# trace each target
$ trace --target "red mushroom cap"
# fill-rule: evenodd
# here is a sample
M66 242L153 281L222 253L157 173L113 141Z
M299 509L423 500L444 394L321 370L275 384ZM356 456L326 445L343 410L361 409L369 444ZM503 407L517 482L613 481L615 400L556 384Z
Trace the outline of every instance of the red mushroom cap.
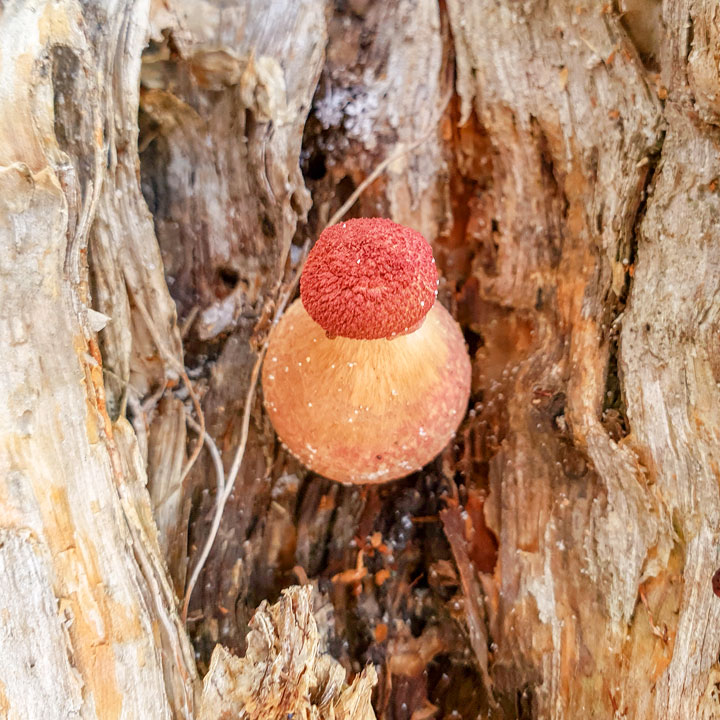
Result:
M421 322L435 301L438 276L430 245L420 233L386 219L362 218L339 223L324 230L309 255L301 277L301 301L307 312L329 335L358 339L373 339L388 338L411 331Z

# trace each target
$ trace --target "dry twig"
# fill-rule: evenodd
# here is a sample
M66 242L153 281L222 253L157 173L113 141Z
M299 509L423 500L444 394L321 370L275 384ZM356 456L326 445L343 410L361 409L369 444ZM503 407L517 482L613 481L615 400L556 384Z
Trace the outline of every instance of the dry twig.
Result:
M129 295L142 316L153 341L166 362L178 373L187 389L198 418L202 431L190 457L184 468L180 478L180 484L184 481L199 455L202 448L205 431L205 418L199 401L182 362L174 356L172 352L166 347L160 336L148 311L140 297L135 293L126 279L126 287Z

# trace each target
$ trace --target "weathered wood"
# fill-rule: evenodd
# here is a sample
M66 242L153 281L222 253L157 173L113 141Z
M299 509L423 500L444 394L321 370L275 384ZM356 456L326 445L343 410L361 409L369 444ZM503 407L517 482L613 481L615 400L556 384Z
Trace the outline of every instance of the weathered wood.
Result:
M0 418L0 485L4 562L9 564L0 593L4 629L0 671L7 717L189 717L193 711L194 660L174 608L174 598L167 581L145 486L145 471L133 433L124 417L110 418L106 397L96 332L105 320L91 309L87 257L91 226L109 222L114 233L133 234L132 215L111 221L104 209L123 188L110 171L124 172L112 159L121 148L114 121L121 118L133 142L133 85L137 78L147 6L142 3L101 3L94 6L39 2L5 4L0 20L2 123L0 127L0 254L2 266L2 393L5 400ZM152 281L144 276L141 293L161 289L170 318L173 312L159 265ZM112 310L119 335L129 331L127 318ZM123 280L111 284L113 292L125 293ZM28 580L18 598L18 583L23 576ZM115 92L130 106L121 111ZM33 624L25 638L19 629ZM149 227L147 210L139 213Z
M458 86L467 118L474 107L493 144L495 242L498 251L489 272L478 269L477 330L487 340L477 360L498 351L486 335L479 303L491 301L522 315L532 331L521 358L495 378L497 388L484 396L484 406L502 401L508 415L502 447L492 458L488 523L499 534L500 560L490 590L492 637L498 646L493 674L501 689L534 685L534 712L540 717L606 716L612 712L624 717L713 717L719 709L711 691L719 642L710 617L718 612L710 588L717 533L717 485L711 459L718 425L709 400L717 392L704 335L712 327L718 281L708 243L716 211L711 186L716 161L711 131L656 100L667 92L655 85L611 10L594 3L508 6L480 2L471 6L448 2L458 53ZM666 3L673 30L663 69L671 89L686 73L688 13ZM704 39L689 53L694 72L707 70ZM652 178L646 209L644 187ZM658 174L651 175L662 146ZM684 588L679 568L686 563ZM696 23L707 17L698 9Z
M405 0L92 2L6 2L0 11L0 391L0 570L0 715L11 717L208 717L223 712L260 716L286 711L331 717L330 705L300 690L332 686L335 717L358 716L342 704L359 698L368 717L372 662L380 679L373 699L378 717L603 717L711 718L719 716L720 604L710 590L720 536L718 484L718 231L720 164L716 7L710 0L664 0L664 35L657 33L658 0L524 2ZM427 140L397 161L357 202L353 214L390 216L427 234L442 272L440 300L460 319L473 356L473 397L467 419L441 458L413 477L376 489L345 488L310 475L279 447L257 401L243 468L191 607L189 630L203 669L218 641L246 658L215 650L200 706L192 651L174 609L207 531L217 492L212 462L204 451L187 478L183 470L199 438L184 420L194 412L182 376L187 365L211 434L228 464L241 433L239 418L272 294L299 252L379 161L423 138ZM319 588L318 636L306 591L294 590L250 620L261 602L306 579ZM342 691L339 666L317 652L326 647L356 679ZM297 678L296 695L276 696L286 670Z
M173 2L170 14L162 11L153 16L154 36L164 40L150 47L143 62L141 104L143 190L153 213L168 280L183 322L190 317L187 339L188 364L199 368L207 428L227 458L231 456L240 434L240 416L255 355L249 341L265 302L282 278L298 222L304 219L311 202L298 165L304 124L322 64L326 37L324 1L308 0L301 2L253 2L218 8L207 2L200 13L196 2ZM241 650L251 613L269 592L261 576L271 576L275 563L270 546L292 526L286 513L268 520L273 530L264 538L265 518L272 511L270 486L266 479L272 444L271 430L253 423L237 490L230 498L216 547L194 597L191 619L202 609L203 626L194 626L195 633L207 636L211 647L219 640ZM215 482L212 461L203 455L189 478L188 498L202 490L194 511L200 519L190 530L190 563L198 556L192 549L203 545L213 510ZM238 604L242 607L240 621L226 611ZM179 585L182 572L172 571ZM209 353L217 358L212 365L207 362ZM249 532L258 536L248 544Z
M233 657L219 644L214 651L209 671L204 680L202 710L198 720L213 720L228 714L242 719L269 720L290 717L307 718L311 720L376 720L371 703L371 693L377 679L373 666L367 666L348 688L345 682L345 669L325 651L312 610L313 596L312 586L295 587L283 592L282 598L270 608L265 600L259 607L250 624L251 629L247 639L247 652L244 658Z

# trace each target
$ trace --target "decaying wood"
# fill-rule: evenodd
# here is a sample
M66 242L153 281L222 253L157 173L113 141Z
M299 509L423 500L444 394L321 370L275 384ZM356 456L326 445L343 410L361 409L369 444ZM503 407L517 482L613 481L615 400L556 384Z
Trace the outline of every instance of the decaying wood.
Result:
M323 57L325 37L324 3L310 1L299 3L261 3L215 8L209 3L174 3L169 11L159 8L152 18L156 38L166 40L150 47L143 65L141 106L143 187L154 216L166 270L182 319L194 317L187 343L191 354L187 362L207 374L207 351L218 356L212 376L201 380L207 390L204 403L208 432L230 459L242 435L240 419L255 355L248 342L265 301L280 282L298 219L306 214L310 202L298 166L302 130ZM258 515L268 500L264 467L268 433L259 440L254 423L250 428L243 468L221 532L220 552L229 552L231 569L242 555L248 524L253 522L253 496L259 495ZM219 607L234 606L239 582L248 582L247 572L219 572L210 567L211 583L226 587L219 595L212 591L205 617L214 619ZM212 523L214 498L208 497L198 512L209 521L200 523L190 540L199 547L190 562L197 561ZM190 478L191 486L215 486L213 463L207 455ZM228 626L238 645L242 646L246 626ZM219 341L230 329L235 332L230 342ZM182 579L182 568L176 568L176 583ZM251 613L262 597L252 599ZM237 517L239 497L243 517Z
M0 713L10 718L59 717L297 717L710 718L720 716L720 604L711 591L720 537L718 382L720 116L716 8L710 0L553 1L319 0L158 0L97 2L17 0L0 8L0 385L4 399L0 419ZM467 419L441 458L410 478L379 488L346 488L309 474L278 446L259 402L252 405L243 463L190 607L188 628L196 658L175 609L213 521L219 460L227 474L242 433L241 414L275 293L302 250L375 167L391 156L395 160L360 198L352 214L388 216L421 230L432 241L441 275L440 299L460 321L473 357L473 395ZM202 433L202 418L219 454L203 451L187 478L183 473ZM311 582L328 602L311 613L309 590L286 587ZM194 658L207 673L201 697Z
M272 720L289 717L306 718L310 720L376 720L371 703L371 692L377 678L372 665L367 666L349 687L345 684L345 669L321 647L321 640L312 611L312 586L287 589L278 603L269 607L266 601L261 604L251 621L245 658L231 656L221 645L216 647L204 683L200 720L212 720L232 713L233 717L261 720Z
M671 98L664 109L657 100L668 93L644 67L613 13L592 3L512 8L477 2L473 7L448 2L458 53L458 84L466 118L474 107L493 144L497 257L490 268L476 269L480 297L522 313L530 331L523 357L509 378L497 377L497 389L485 400L506 402L508 418L504 445L492 459L489 525L498 533L500 552L492 620L497 680L536 682L535 711L539 716L565 717L609 713L630 717L714 717L719 709L711 691L718 646L709 580L716 557L716 485L712 457L718 419L709 408L717 391L702 325L712 326L718 282L715 259L705 251L716 201L695 199L714 178L713 129L687 117L686 87L678 82L686 62L708 82L704 39L688 53L686 18L701 24L706 17L702 9L678 11L674 3L666 3L673 52L662 58ZM638 601L642 582L655 619ZM617 380L614 354L621 358ZM651 172L663 147L655 177ZM685 562L684 587L679 567ZM488 341L482 354L494 352Z
M0 222L2 237L2 425L0 450L4 577L17 579L0 587L3 624L0 675L7 717L189 717L193 711L194 659L175 611L145 487L145 466L133 431L118 410L114 393L106 394L96 332L106 320L96 310L111 314L108 346L116 347L116 376L129 380L132 352L143 355L141 336L132 345L126 299L91 305L88 270L88 243L94 237L97 264L105 241L119 256L101 266L116 277L106 285L112 296L125 298L125 280L151 296L159 317L174 318L155 244L142 242L143 226L152 238L150 218L140 196L133 159L137 128L132 122L137 104L137 66L145 40L143 3L99 3L82 9L72 3L26 2L4 7L0 20L3 121L0 127ZM20 578L27 580L18 597Z

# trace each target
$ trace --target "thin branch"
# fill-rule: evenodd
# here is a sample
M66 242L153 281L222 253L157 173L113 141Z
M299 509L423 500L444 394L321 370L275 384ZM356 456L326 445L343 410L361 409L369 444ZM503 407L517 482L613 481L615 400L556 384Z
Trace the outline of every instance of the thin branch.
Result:
M437 126L437 121L444 111L450 98L450 94L448 94L443 104L443 109L436 120L422 136L406 147L401 147L377 165L373 172L364 179L357 187L342 206L335 212L326 225L331 226L339 222L353 205L364 191L393 163L402 157L412 152L418 147L428 140L430 136Z
M269 333L259 349L251 374L244 407L241 429L241 437L229 472L222 491L218 493L212 524L199 558L196 563L187 585L181 612L181 619L185 624L192 593L217 536L225 506L231 494L244 457L249 431L250 417L261 367L268 345ZM309 247L307 242L303 249L303 255L292 281L281 294L273 319L272 325L277 324L296 288Z
M221 454L216 444L211 436L203 430L201 425L188 415L187 422L190 426L201 438L207 446L211 456L216 473L217 489L218 494L222 494L225 484L225 477Z
M154 343L166 362L178 373L187 389L198 418L202 431L194 448L180 476L180 484L184 481L198 457L203 445L203 438L205 431L205 418L198 398L184 366L165 345L159 334L151 317L141 298L135 293L126 279L126 287L135 305L141 314Z

